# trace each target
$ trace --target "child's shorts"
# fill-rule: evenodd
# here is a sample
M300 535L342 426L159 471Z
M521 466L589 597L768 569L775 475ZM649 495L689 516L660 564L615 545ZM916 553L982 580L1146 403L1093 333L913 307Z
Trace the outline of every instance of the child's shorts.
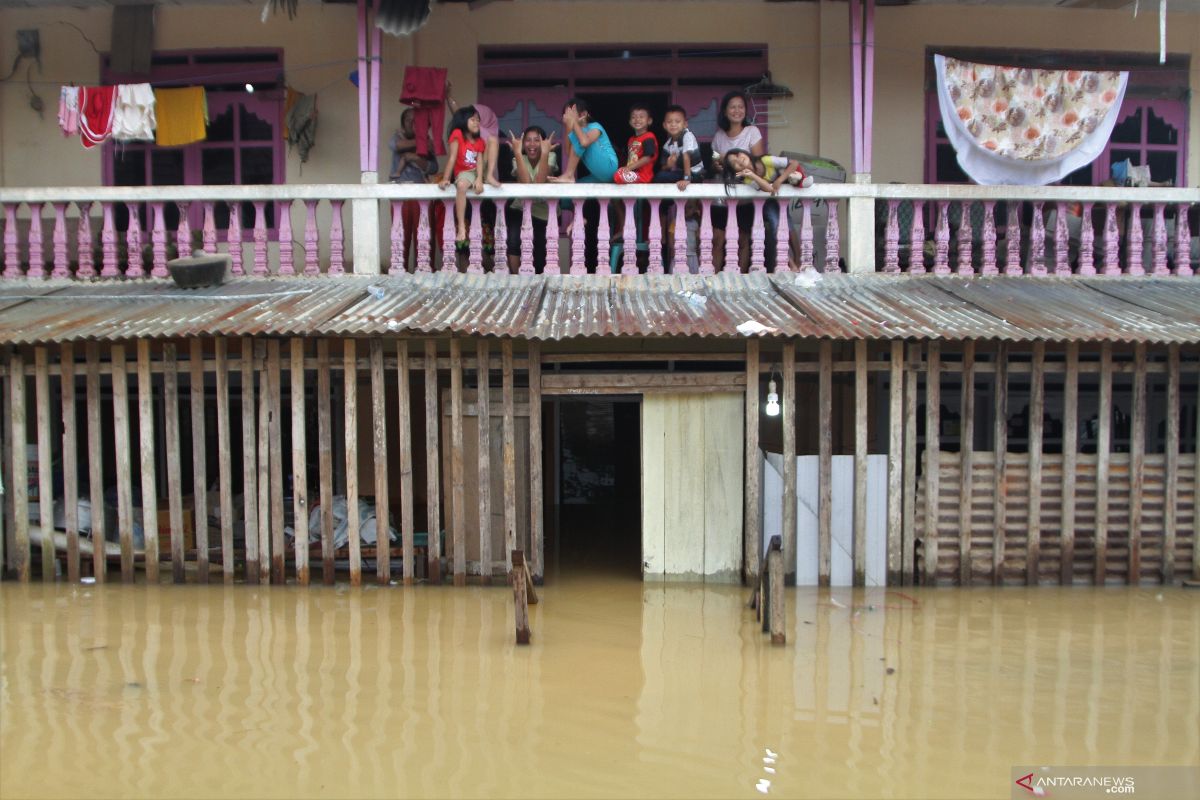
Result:
M463 177L467 178L470 184L475 184L478 178L475 170L464 170L455 175L454 182L456 185Z
M614 174L613 179L615 183L622 184L642 184L651 182L650 179L644 179L639 172L630 170L623 168L619 168Z

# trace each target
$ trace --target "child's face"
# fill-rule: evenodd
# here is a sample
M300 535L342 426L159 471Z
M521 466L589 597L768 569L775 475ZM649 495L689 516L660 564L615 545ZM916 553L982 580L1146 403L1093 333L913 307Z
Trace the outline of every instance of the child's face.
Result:
M741 97L734 97L726 104L725 115L731 122L740 124L746 119L746 107L744 102Z
M630 113L629 124L636 134L640 135L648 129L652 121L649 113L644 109L635 109Z
M664 130L671 136L675 137L681 134L686 128L687 121L683 114L676 112L670 112L665 115L663 123Z
M415 136L414 121L415 112L411 109L407 109L402 113L401 122L401 128L402 132L407 138L411 138Z
M750 156L744 153L732 153L727 156L727 162L735 173L740 172L744 170L751 169L752 163Z
M522 149L527 158L533 163L536 163L540 157L542 138L540 134L536 131L529 131L524 136L522 142Z
M467 121L467 128L470 133L477 136L479 135L481 127L480 118L478 114L474 114Z

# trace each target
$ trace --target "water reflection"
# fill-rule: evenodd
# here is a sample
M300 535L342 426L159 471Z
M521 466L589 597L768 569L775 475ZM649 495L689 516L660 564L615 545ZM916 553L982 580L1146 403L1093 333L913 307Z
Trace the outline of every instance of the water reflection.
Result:
M794 590L789 594L788 645L772 648L745 607L744 590L648 585L596 577L548 587L532 615L533 646L513 646L511 597L504 588L400 589L3 585L0 594L0 796L268 797L421 796L941 796L1004 795L1010 764L1110 764L1196 763L1200 758L1200 604L1184 590L1070 589L873 592Z

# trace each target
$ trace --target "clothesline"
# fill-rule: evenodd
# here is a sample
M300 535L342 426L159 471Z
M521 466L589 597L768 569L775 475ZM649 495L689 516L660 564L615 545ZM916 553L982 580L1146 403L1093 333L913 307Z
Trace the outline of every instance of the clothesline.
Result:
M79 135L83 148L91 148L110 139L123 142L154 141L161 146L185 145L206 139L208 118L206 91L203 87L165 88L155 89L148 83L92 86L61 86L57 122L65 137Z

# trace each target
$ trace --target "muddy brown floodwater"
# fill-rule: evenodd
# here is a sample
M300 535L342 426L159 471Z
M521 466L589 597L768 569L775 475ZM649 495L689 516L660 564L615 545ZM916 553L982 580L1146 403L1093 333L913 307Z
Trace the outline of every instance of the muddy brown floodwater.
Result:
M4 585L0 588L0 797L762 797L1008 797L1013 764L1100 765L1195 764L1200 761L1200 593L1179 589L789 590L787 645L773 648L754 621L742 588L652 585L597 575L550 584L531 613L532 647L514 646L512 596L505 588L305 588Z

